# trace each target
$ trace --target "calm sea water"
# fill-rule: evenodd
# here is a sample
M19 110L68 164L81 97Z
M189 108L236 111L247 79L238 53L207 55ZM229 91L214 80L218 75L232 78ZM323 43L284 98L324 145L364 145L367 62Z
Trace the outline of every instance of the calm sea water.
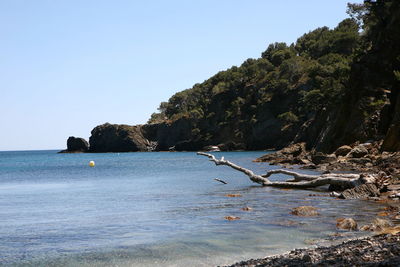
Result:
M335 221L337 217L349 216L357 218L361 223L370 220L379 208L372 203L360 201L342 201L327 197L309 196L313 191L265 188L252 184L244 175L224 166L217 167L206 158L192 153L116 153L94 154L58 154L54 151L29 151L25 152L0 152L0 263L6 265L43 266L152 266L156 265L173 266L205 266L231 263L249 258L261 257L324 241L336 232ZM272 166L251 161L266 152L223 152L216 154L262 174ZM290 209L302 205L311 205L319 208L321 216L308 218L291 216ZM224 216L237 216L242 219L235 221L225 221ZM218 178L228 181L227 186L217 182L213 178ZM229 198L225 194L241 194L243 197ZM97 163L93 169L88 166L90 159ZM241 211L244 206L253 207L252 211ZM284 179L282 175L274 179Z

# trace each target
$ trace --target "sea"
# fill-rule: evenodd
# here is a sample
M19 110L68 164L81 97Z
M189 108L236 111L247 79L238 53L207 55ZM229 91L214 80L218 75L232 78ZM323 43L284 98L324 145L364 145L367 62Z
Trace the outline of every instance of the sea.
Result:
M208 266L225 265L252 258L258 258L285 252L296 248L332 244L346 238L358 237L366 233L341 231L336 229L336 219L343 217L353 217L361 224L370 222L380 209L379 204L360 200L340 200L329 197L324 188L317 190L286 190L265 187L252 183L245 175L226 166L217 166L205 157L192 152L162 152L58 154L56 150L46 151L22 151L0 152L0 265L7 266ZM253 152L215 152L214 154L261 174L278 167L252 161L268 152L257 151ZM314 217L299 217L291 214L291 209L300 206L315 206L320 214ZM271 179L281 180L288 179L284 175L273 175ZM95 161L95 167L88 166L90 161ZM215 178L223 180L228 184L219 183ZM227 220L227 216L238 217L233 220ZM249 211L241 210L246 207L251 207Z

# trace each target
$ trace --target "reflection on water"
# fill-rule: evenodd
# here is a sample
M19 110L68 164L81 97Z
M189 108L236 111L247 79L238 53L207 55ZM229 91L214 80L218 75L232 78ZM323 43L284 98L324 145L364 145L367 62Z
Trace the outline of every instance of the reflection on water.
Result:
M335 223L338 217L354 217L362 224L369 221L377 212L378 206L371 202L338 200L328 197L309 196L312 191L300 190L284 190L254 186L245 176L224 166L216 167L205 158L189 153L57 154L53 151L37 151L33 152L0 152L0 262L4 264L28 265L87 266L150 266L157 264L176 266L200 266L232 263L247 258L262 257L317 243L328 244L330 235L336 232ZM251 162L264 152L231 152L217 154L260 173L272 167L265 164ZM319 208L320 217L297 217L289 214L292 207L310 205ZM224 216L238 216L241 220L225 221ZM90 168L87 164L91 159L96 162L96 168ZM229 182L226 186L214 180L219 178ZM241 197L229 198L225 194L241 194ZM242 211L245 206L251 207L252 211ZM278 175L273 179L284 179ZM354 232L350 236L363 234Z

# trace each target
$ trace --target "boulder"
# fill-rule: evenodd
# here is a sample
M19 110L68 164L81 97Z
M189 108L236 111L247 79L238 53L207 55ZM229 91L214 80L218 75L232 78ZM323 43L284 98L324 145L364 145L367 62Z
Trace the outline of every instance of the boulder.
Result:
M90 152L124 152L147 151L153 151L157 145L153 142L151 142L147 139L144 136L140 125L136 126L121 125L105 123L94 128L91 133L92 134L89 140L90 146Z
M340 218L336 220L338 221L337 222L336 227L339 229L347 230L354 231L352 230L357 230L357 223L354 219L350 218Z
M345 145L340 147L333 153L337 156L346 156L352 149L352 147Z
M358 145L352 149L348 155L348 157L355 158L359 158L363 157L369 153L367 149L362 145Z
M88 143L84 138L74 137L75 136L70 136L67 141L67 150L64 150L59 153L73 153L84 152L88 152L89 148L89 144Z

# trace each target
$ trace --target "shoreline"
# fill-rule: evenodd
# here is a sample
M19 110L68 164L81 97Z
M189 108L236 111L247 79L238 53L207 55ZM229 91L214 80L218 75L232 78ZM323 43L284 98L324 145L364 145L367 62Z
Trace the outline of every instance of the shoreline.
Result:
M400 266L400 233L394 235L388 234L383 234L367 237L348 240L337 245L327 246L322 246L315 248L306 248L296 249L282 254L256 259L251 259L239 262L227 266L231 267L256 266L346 266L363 266L367 265L372 266Z
M305 144L294 144L283 149L263 156L255 161L268 163L272 165L279 165L285 169L291 169L293 165L299 165L300 169L309 169L325 173L335 172L368 173L382 173L388 177L385 185L380 186L376 196L365 194L356 194L349 198L356 198L379 202L383 205L389 204L380 215L392 222L400 219L399 193L400 189L398 165L400 161L400 153L387 153L379 151L380 143L376 142L367 144L354 144L350 146L338 148L333 154L323 154L305 150ZM362 231L374 231L373 235L364 237L346 240L341 243L313 248L298 248L282 254L256 259L251 259L235 263L227 266L233 267L244 266L365 266L400 266L400 226L390 225L372 226L376 222L384 222L379 217L369 226L364 226L358 229ZM351 155L356 149L365 149L364 155L358 156ZM344 148L348 150L345 154L340 154ZM332 194L334 198L340 194Z

